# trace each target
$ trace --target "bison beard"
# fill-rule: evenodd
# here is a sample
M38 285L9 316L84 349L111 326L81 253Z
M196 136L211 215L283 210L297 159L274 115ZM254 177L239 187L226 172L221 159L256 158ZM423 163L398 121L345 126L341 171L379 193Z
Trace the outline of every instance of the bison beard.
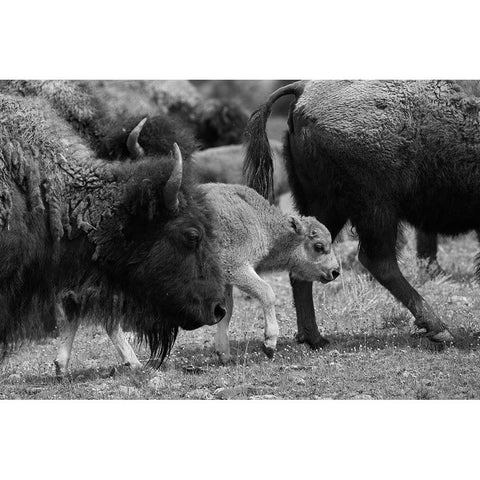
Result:
M174 157L147 157L138 162L105 162L95 159L91 150L44 100L0 95L0 180L4 209L0 211L3 229L0 233L0 341L7 349L20 340L42 337L54 327L53 305L56 294L65 295L68 314L95 316L108 328L120 318L150 346L152 357L162 360L172 347L179 327L194 328L217 321L224 299L225 285L220 264L213 250L214 228L209 205L191 180L188 167L183 173L179 149Z
M443 323L427 303L406 280L399 270L395 249L399 222L405 221L427 233L457 234L480 227L480 164L479 102L467 96L456 83L445 81L407 81L361 82L345 81L341 82L298 82L278 90L251 117L248 128L249 141L244 169L250 184L266 197L271 196L272 162L265 132L265 125L275 100L284 95L296 95L290 109L284 152L290 183L297 206L302 214L316 216L335 237L349 219L358 233L360 241L359 260L369 269L373 276L413 313L417 327L427 329L427 337L437 342L450 341L452 337ZM314 317L311 283L292 281L300 339L315 347L322 346L327 342L319 333Z

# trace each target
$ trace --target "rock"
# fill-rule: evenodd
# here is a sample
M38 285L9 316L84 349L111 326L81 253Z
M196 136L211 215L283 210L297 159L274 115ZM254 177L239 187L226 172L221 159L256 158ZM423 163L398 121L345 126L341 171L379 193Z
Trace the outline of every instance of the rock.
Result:
M11 383L18 383L20 382L22 378L20 374L16 373L12 374L7 377L7 381Z
M124 395L126 395L130 396L135 395L138 393L138 389L134 387L128 386L120 386L118 391Z
M215 397L206 389L196 389L186 393L185 397L189 399L208 400L212 399Z
M154 376L149 382L149 386L152 388L156 390L160 390L165 388L166 386L166 382L163 376Z
M220 399L229 399L248 396L254 395L256 393L256 389L252 385L248 384L241 384L231 388L224 388L222 387L215 390L214 393L215 398Z
M468 304L469 302L468 298L463 296L461 296L453 295L451 298L451 302L462 302Z
M353 399L356 400L371 400L375 399L370 395L366 394L358 394L351 398Z

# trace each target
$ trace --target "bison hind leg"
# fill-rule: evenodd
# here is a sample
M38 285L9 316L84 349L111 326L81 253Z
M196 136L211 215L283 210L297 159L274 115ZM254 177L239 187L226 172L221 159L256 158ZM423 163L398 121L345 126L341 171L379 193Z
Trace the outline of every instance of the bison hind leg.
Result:
M427 332L426 337L433 342L453 342L453 337L445 325L438 317L430 306L425 300L410 284L404 277L399 268L395 249L397 233L396 224L392 223L391 228L373 229L372 224L367 228L363 225L356 225L360 240L359 260L370 272L378 282L392 293L415 317L415 325L420 329L425 328Z

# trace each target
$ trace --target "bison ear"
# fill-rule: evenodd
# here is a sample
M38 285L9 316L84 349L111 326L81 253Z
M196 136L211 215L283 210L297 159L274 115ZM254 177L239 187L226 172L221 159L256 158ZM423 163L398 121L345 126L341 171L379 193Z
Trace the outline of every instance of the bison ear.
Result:
M301 221L297 216L292 215L289 217L289 221L290 225L295 232L299 235L304 235L305 231L305 230Z

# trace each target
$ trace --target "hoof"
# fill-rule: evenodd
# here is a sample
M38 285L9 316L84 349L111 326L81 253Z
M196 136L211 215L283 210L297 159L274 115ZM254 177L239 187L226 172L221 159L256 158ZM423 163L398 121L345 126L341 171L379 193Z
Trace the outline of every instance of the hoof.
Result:
M55 375L56 379L60 381L63 380L66 375L66 369L60 365L60 364L56 359L54 362L55 371Z
M297 342L301 344L303 343L307 343L313 350L315 350L326 347L330 343L329 340L324 337L320 335L314 338L313 339L308 337L303 334L297 333L295 337Z
M274 349L271 347L269 347L264 344L263 343L262 349L265 354L269 359L273 359L275 353L275 349Z
M232 358L230 354L226 353L218 352L218 351L214 353L216 353L217 357L221 364L225 365L229 363L230 363L231 359Z
M437 333L430 337L429 337L433 342L442 343L452 343L454 342L454 338L451 334L446 328L442 331Z

